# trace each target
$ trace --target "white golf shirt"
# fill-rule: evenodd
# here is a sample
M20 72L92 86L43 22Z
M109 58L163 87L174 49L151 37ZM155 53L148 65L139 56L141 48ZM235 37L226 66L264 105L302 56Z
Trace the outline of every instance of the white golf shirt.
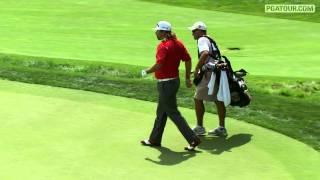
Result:
M216 52L217 49L214 44L212 44L208 38L204 37L200 37L198 40L198 44L199 54L200 54L204 51L208 51L210 55L211 54L213 53L212 50L215 50ZM206 62L213 62L213 58L210 56L209 56Z

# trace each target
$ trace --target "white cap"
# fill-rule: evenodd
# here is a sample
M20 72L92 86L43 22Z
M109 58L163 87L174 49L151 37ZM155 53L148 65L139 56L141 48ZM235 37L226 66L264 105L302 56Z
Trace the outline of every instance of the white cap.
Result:
M192 30L192 31L197 29L202 30L207 30L207 27L203 22L199 21L197 23L196 21L193 25L193 26L187 28L191 30Z
M165 21L159 21L154 29L155 30L170 31L171 31L171 24L169 22Z

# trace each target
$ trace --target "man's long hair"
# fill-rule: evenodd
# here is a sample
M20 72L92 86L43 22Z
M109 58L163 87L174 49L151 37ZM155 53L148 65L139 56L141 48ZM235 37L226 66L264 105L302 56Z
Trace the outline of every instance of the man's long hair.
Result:
M177 38L175 33L171 31L163 31L165 34L165 38L168 39L176 39Z

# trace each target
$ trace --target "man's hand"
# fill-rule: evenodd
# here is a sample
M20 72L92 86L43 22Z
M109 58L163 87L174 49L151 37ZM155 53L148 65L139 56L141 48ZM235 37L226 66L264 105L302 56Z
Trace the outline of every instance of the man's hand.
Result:
M193 87L192 86L192 81L190 79L186 79L185 84L186 82L186 87L189 88Z
M142 78L143 77L147 76L147 71L146 70L142 70L141 73Z

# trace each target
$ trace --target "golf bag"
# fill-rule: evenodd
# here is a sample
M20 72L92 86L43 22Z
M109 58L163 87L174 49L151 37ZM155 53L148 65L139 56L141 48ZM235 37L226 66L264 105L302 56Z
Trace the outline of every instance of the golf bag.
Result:
M229 60L226 56L222 56L227 64L228 66L227 74L229 83L230 93L231 97L231 101L230 105L232 106L236 106L243 107L249 105L252 98L251 97L248 91L248 89L245 81L243 77L246 76L247 72L243 69L241 69L237 71L233 71L231 64Z

